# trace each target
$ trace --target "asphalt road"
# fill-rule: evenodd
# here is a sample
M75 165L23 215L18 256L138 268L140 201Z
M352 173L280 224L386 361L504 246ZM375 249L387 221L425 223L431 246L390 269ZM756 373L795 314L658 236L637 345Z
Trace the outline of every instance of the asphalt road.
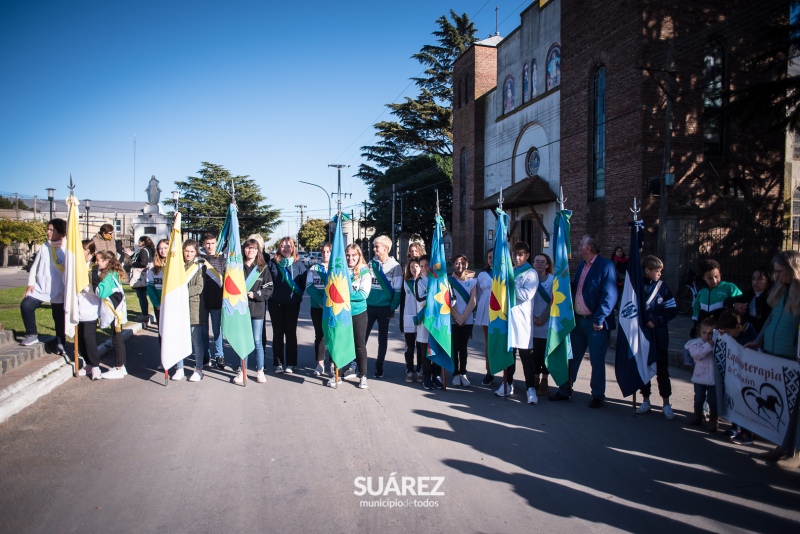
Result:
M5 268L0 268L0 289L4 289L23 286L26 286L29 273L18 267L9 267Z
M369 379L369 390L358 390L353 378L334 391L313 375L313 332L305 302L300 322L301 371L294 375L269 375L266 385L249 381L247 388L229 384L230 372L209 371L202 383L173 382L166 388L158 370L157 339L151 331L128 341L129 377L118 381L72 380L0 426L0 531L5 532L472 532L790 532L800 528L800 473L783 471L750 458L771 445L740 446L683 425L693 398L687 372L673 370L673 403L679 418L667 422L659 411L632 418L629 401L622 401L609 365L608 405L598 411L587 408L589 361L584 361L573 402L524 404L522 381L513 400L498 399L484 386L426 393L418 384L405 384L401 337L393 324L384 380ZM479 384L483 368L481 343L473 339L469 378ZM354 494L362 487L389 492L379 496ZM373 334L368 345L371 369L377 341ZM438 495L411 495L411 490L432 492Z

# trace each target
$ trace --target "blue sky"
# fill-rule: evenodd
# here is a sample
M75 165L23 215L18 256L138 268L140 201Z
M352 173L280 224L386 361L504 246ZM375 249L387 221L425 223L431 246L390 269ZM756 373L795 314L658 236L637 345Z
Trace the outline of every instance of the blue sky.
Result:
M500 33L505 36L519 24L519 12L531 2L409 0L398 3L368 1L283 3L236 1L56 2L5 0L0 8L0 195L46 196L46 187L56 187L56 198L65 198L70 172L75 180L78 198L143 201L148 177L155 174L165 193L173 189L173 182L195 174L204 160L225 166L233 173L252 176L273 206L282 209L285 222L280 232L297 232L298 204L306 204L311 216L326 217L328 205L322 190L297 183L303 179L334 192L337 172L326 166L332 162L352 165L342 173L343 191L354 194L343 202L347 209L368 197L365 185L352 175L361 162L359 147L374 143L372 123L391 118L384 105L417 94L409 79L421 73L421 66L409 57L425 44L434 42L435 19L451 10L471 15L482 39L495 31L495 5L499 6ZM136 142L134 185L134 134Z

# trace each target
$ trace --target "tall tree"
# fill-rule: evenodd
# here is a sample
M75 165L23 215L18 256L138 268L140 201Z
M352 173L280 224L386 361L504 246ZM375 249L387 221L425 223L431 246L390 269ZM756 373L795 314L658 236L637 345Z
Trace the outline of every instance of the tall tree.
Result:
M46 223L39 221L19 221L0 218L0 246L2 246L2 267L8 267L8 258L10 246L15 243L31 245L44 243L46 239Z
M266 242L273 230L280 225L280 211L265 203L266 198L261 193L260 188L250 176L233 175L222 166L203 161L197 176L190 176L184 181L175 182L181 193L180 205L186 230L199 233L205 231L216 233L220 231L225 220L231 199L231 182L235 184L235 192L240 228L240 234L243 238L254 233L262 234ZM172 206L172 200L164 201L164 206Z
M432 33L437 39L436 44L424 46L412 57L425 67L424 74L413 79L420 91L417 97L413 99L407 97L403 102L386 104L397 120L377 122L374 126L379 140L375 145L362 147L362 155L371 164L361 164L356 174L372 189L381 180L386 169L402 166L419 154L440 155L450 157L452 153L452 64L475 40L476 29L467 14L458 15L451 9L450 14L451 22L445 14L436 21L438 29Z
M436 211L436 193L438 189L441 215L448 222L452 214L452 158L438 155L421 155L412 159L406 164L387 170L375 184L370 193L370 203L365 223L375 228L376 234L391 235L392 227L392 185L395 184L395 192L398 197L395 223L402 226L398 228L403 233L420 236L429 247L434 229L434 215Z

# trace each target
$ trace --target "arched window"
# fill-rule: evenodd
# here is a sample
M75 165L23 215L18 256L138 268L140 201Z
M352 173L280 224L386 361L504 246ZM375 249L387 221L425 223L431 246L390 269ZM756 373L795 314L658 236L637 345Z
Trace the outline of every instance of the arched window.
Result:
M459 219L462 223L466 222L467 200L467 154L466 149L462 147L460 158L460 210Z
M531 98L534 98L538 96L538 90L537 86L538 82L538 68L536 59L533 59L531 63Z
M707 44L704 59L704 90L703 113L704 117L703 126L704 152L711 154L723 154L723 123L721 118L723 103L722 97L724 86L724 50L720 42L712 42Z
M592 123L590 144L592 148L591 184L591 195L593 199L603 198L605 194L605 175L606 121L606 68L600 64L596 69L593 78L591 110Z
M561 78L560 73L560 45L555 42L550 48L546 57L546 90L548 91L560 85Z
M511 112L514 108L514 81L513 76L509 75L506 79L503 86L503 114Z
M527 63L523 66L523 103L527 102L530 98L529 87L529 67Z

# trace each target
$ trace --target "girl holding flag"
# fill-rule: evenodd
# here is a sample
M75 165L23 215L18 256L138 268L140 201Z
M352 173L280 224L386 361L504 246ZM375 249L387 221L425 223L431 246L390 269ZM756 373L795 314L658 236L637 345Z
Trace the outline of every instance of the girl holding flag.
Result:
M452 385L467 387L471 385L467 377L466 367L468 354L467 348L468 340L472 337L473 321L473 311L477 303L476 299L478 280L474 275L474 271L467 271L468 261L466 256L462 254L454 257L454 271L450 279L450 285L457 295L452 312L452 351L455 367Z
M494 379L493 375L489 372L488 349L489 303L492 291L492 278L493 250L489 249L486 255L487 264L483 271L478 276L477 284L478 286L478 300L475 317L475 324L479 325L483 328L485 352L484 354L486 365L486 374L482 382L483 385L491 385Z
M414 355L417 348L416 339L417 326L414 321L417 314L417 302L415 294L415 284L421 273L419 258L412 257L407 260L404 276L403 291L404 296L403 301L402 329L406 344L405 359L407 371L405 382L421 381L421 371L422 360L425 356L424 352L417 351L416 366L414 360Z
M359 388L364 389L368 388L367 381L367 364L366 333L368 320L367 313L367 299L371 290L372 278L360 248L357 244L350 244L345 250L346 261L352 275L352 284L350 295L351 313L357 366L360 379Z
M430 259L428 255L423 255L420 259L421 276L415 281L415 289L416 307L419 318L417 328L416 341L418 354L421 354L422 364L423 384L423 388L427 390L438 389L443 389L443 384L440 377L441 373L441 367L437 364L431 361L427 356L428 351L429 333L421 318L426 305L427 299L428 275Z
M332 244L328 242L324 242L320 248L321 254L321 262L313 265L309 269L309 274L307 278L306 291L309 295L311 302L310 313L315 334L315 338L314 342L317 365L313 376L319 376L324 374L324 364L326 349L326 345L323 334L322 320L323 312L323 301L325 297L325 287L327 284L327 275L328 265L332 249ZM333 374L334 370L332 365L331 373Z
M264 348L262 342L262 333L265 317L265 303L273 293L273 280L262 254L259 242L254 239L249 239L244 243L243 250L244 259L243 270L248 299L248 307L251 319L253 338L255 347L251 355L255 352L257 375L255 380L259 383L267 382L263 371L264 363ZM236 377L232 380L234 384L243 384L243 377L249 356L242 360Z
M102 374L100 366L100 358L96 338L97 322L99 315L100 300L94 292L87 289L77 294L79 321L77 326L78 336L78 353L83 357L85 364L78 374L80 376L90 375L92 380L98 380L102 378ZM91 239L81 241L87 266L91 273L93 266L93 259L95 255L95 245Z
M192 348L195 358L195 370L189 380L191 382L199 382L203 377L202 371L205 352L205 348L203 340L203 335L206 330L202 325L207 324L207 314L205 309L203 296L204 286L204 275L202 266L197 263L199 252L197 242L188 238L184 243L182 249L184 258L189 299L189 310ZM171 379L180 380L184 375L184 363L182 358L177 364L177 370Z
M284 372L291 373L297 364L297 325L303 290L306 286L307 269L302 262L298 261L298 255L292 238L287 236L280 240L278 252L269 263L268 268L274 285L274 289L267 303L270 315L273 332L273 360L276 375ZM285 357L286 368L283 367Z
M103 301L100 305L100 328L111 327L111 338L115 353L115 367L102 374L103 379L120 379L128 374L125 367L126 359L126 349L121 326L127 318L127 312L125 296L121 281L124 281L127 277L118 260L115 252L104 250L96 253L96 265L92 270L92 285L97 295Z
M156 326L160 321L160 317L161 295L163 283L163 270L166 263L166 258L169 247L169 239L161 239L157 244L156 249L156 253L153 258L152 266L147 270L147 293L153 308L154 315ZM160 333L159 335L159 345L160 343Z

